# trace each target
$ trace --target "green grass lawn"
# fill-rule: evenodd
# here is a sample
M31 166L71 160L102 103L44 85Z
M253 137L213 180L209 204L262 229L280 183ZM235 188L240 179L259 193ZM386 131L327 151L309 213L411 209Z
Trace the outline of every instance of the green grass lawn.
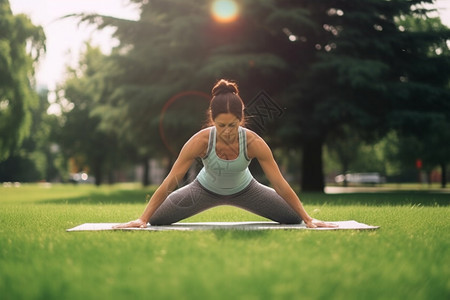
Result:
M305 206L313 217L326 220L355 220L373 225L380 225L381 229L366 231L237 231L147 232L112 231L104 232L65 232L69 228L88 222L121 222L137 218L144 208L147 194L151 194L152 189L142 189L135 185L119 185L111 187L56 185L49 187L34 185L23 185L19 187L0 187L0 299L435 299L450 299L450 194L420 191L408 192L341 194L300 194ZM186 221L243 221L262 220L259 217L233 207L219 207L193 217Z

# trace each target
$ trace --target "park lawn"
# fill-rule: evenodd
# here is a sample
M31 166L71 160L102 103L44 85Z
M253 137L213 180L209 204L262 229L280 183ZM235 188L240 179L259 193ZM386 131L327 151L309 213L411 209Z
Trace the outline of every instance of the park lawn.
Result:
M326 220L354 220L382 227L378 230L360 231L293 231L287 230L265 231L237 231L147 232L112 231L102 232L65 232L66 229L88 222L121 222L138 217L145 205L146 195L152 193L153 189L142 189L134 185L107 186L98 188L88 185L55 185L51 186L23 185L19 187L0 187L0 299L9 299L310 299L450 299L450 233L449 211L450 194L417 192L324 195L320 194L301 194L303 201L308 212L314 217ZM233 207L219 207L194 216L186 221L240 221L263 220L259 217Z

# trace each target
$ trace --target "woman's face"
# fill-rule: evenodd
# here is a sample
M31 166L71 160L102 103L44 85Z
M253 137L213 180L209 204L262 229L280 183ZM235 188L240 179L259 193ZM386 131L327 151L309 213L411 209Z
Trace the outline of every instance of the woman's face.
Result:
M216 128L217 133L217 137L229 142L234 140L237 137L238 133L238 128L240 124L240 120L233 114L229 113L222 113L217 116L214 120L214 124Z

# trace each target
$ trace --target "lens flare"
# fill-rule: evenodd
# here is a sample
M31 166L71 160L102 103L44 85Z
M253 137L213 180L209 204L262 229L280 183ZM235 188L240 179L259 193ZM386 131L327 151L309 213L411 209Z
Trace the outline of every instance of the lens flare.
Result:
M218 0L214 1L211 8L212 14L214 18L217 22L223 23L227 23L235 21L237 19L239 11L239 8L236 2L232 0Z

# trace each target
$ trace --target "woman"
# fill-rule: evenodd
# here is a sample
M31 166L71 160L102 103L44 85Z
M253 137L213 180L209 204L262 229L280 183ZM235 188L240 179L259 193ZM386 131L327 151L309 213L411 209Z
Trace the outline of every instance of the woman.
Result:
M282 175L274 159L270 149L263 139L253 132L243 127L244 119L244 104L239 95L238 87L235 83L221 79L213 88L209 111L210 126L200 131L190 138L183 147L170 172L151 198L140 218L136 220L115 226L119 228L138 227L142 228L146 227L148 222L152 225L167 225L189 217L202 211L220 205L231 205L236 206L277 222L287 224L298 224L304 221L307 227L311 228L320 227L335 227L335 225L312 219L305 210L300 200ZM201 158L204 166L194 181L179 189L175 190L196 158ZM258 183L252 176L248 168L249 163L253 158L257 159L273 189Z

